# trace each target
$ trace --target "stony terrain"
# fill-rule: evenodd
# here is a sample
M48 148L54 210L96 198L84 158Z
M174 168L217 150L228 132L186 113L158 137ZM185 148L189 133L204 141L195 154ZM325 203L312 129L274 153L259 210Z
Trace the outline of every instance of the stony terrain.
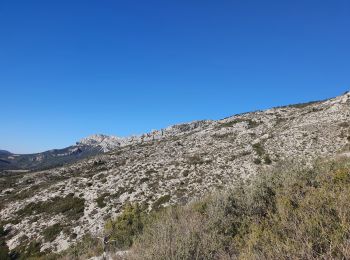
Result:
M35 240L40 241L42 250L49 249L55 251L63 250L89 232L95 235L102 235L105 221L118 215L126 202L147 203L149 209L160 207L175 203L182 203L204 194L211 190L226 187L239 178L246 178L281 161L297 159L308 163L316 158L350 152L350 93L335 98L324 101L276 108L233 116L219 121L200 121L174 126L137 137L119 140L117 146L105 153L53 169L26 173L12 173L2 172L0 177L1 201L1 219L9 233L7 237L7 243L11 249ZM93 142L94 138L82 142Z

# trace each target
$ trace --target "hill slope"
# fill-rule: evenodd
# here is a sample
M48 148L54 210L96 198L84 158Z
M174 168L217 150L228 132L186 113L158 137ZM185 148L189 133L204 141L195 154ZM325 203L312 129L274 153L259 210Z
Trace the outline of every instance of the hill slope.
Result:
M277 108L238 115L217 121L201 121L175 126L148 134L121 145L117 149L58 168L30 173L4 174L0 179L2 207L0 217L9 233L7 243L11 249L23 245L35 240L40 242L40 249L60 251L79 240L87 233L102 234L105 220L116 217L127 202L143 202L150 209L177 203L183 203L207 193L212 190L227 187L239 179L245 179L284 160L297 160L308 164L317 158L349 153L350 133L350 93L324 101Z

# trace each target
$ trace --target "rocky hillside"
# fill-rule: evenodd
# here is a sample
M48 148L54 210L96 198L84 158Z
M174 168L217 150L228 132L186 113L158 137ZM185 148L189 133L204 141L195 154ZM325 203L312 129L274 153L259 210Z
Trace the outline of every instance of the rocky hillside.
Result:
M27 245L32 241L36 241L41 250L60 251L65 249L88 233L102 237L104 224L107 219L116 217L127 202L147 203L149 210L176 203L184 203L213 189L221 189L240 179L245 179L252 175L281 161L300 160L306 163L311 162L316 158L339 154L350 154L350 93L338 97L320 102L288 106L237 115L219 121L202 121L179 125L140 136L122 139L112 138L116 146L111 150L109 143L104 145L106 153L80 160L68 165L51 169L27 173L10 173L3 172L0 178L1 200L1 219L7 232L6 240L10 249L19 248ZM98 136L91 139L84 139L80 144L91 145Z
M189 124L178 125L159 130L155 130L149 133L138 136L122 137L110 136L99 134L90 136L79 141L74 145L61 149L54 149L40 153L30 154L14 154L0 149L0 171L15 171L31 171L44 170L72 163L82 159L94 156L114 150L129 145L134 145L145 142L157 140L176 135L189 131L200 126L204 121L199 122L193 122Z

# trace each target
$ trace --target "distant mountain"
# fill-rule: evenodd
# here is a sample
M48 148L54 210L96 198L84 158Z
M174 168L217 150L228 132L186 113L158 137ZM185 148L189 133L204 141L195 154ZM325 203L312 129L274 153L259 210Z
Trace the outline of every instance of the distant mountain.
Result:
M0 170L36 170L55 167L58 166L76 161L80 159L100 153L100 149L90 146L72 146L62 149L58 149L47 151L42 153L30 154L14 154L7 152L0 152Z
M3 155L10 155L11 153L5 150L0 150L0 156Z
M40 170L59 166L77 161L88 157L106 152L116 148L120 146L119 142L116 141L120 138L101 135L93 135L93 136L83 139L74 145L61 149L54 149L40 153L28 154L14 154L4 150L0 150L0 170Z

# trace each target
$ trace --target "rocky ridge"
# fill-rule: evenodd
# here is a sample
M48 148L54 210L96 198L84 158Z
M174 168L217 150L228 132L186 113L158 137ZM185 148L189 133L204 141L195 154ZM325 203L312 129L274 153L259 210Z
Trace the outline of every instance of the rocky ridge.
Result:
M135 145L144 142L158 140L192 130L203 125L208 121L199 121L196 122L181 124L169 127L165 129L155 130L149 133L138 136L123 137L111 136L100 134L93 135L82 139L74 145L61 149L54 149L40 153L30 154L14 154L7 151L0 150L0 170L21 170L34 171L52 168L75 162L79 160L105 153L128 145Z

